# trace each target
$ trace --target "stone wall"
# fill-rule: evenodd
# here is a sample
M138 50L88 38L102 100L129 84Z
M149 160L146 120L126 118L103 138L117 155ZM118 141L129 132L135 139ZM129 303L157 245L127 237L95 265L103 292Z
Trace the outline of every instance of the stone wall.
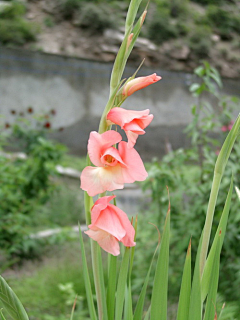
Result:
M109 95L109 81L112 64L75 58L0 47L0 113L3 117L2 121L11 124L16 116L11 114L11 110L18 112L25 112L30 105L36 114L47 112L52 109L56 110L56 115L51 125L56 131L51 135L59 141L65 143L69 148L71 152L80 155L85 154L88 135L91 130L97 130L99 119ZM145 159L149 159L154 156L161 156L165 151L165 145L168 141L175 148L187 146L186 136L182 133L184 127L191 121L190 105L195 102L188 90L189 85L193 79L193 75L180 72L142 68L138 75L147 75L155 72L163 77L161 81L143 90L137 92L125 101L124 107L131 109L141 109L149 108L154 115L154 119L147 131L147 135L138 140L136 148L144 154ZM240 81L225 79L224 84L224 91L228 94L239 94ZM128 66L125 76L130 76L135 70ZM63 127L63 131L56 130Z

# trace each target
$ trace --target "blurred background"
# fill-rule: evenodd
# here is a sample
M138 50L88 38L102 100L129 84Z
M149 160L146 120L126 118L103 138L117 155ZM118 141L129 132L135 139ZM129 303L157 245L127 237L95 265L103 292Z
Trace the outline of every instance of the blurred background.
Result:
M84 286L80 266L77 234L72 229L80 221L84 226L83 195L79 188L79 175L85 164L85 156L89 132L98 128L98 124L109 95L109 81L113 62L124 35L124 26L129 0L96 0L12 0L0 2L0 248L0 271L19 296L29 313L31 320L64 320L70 312L76 293L79 297L76 310L78 319L88 319ZM193 258L204 221L214 165L219 150L239 111L240 81L240 2L236 0L152 0L149 5L147 17L138 40L129 60L124 77L130 77L145 58L143 66L138 73L138 77L155 73L162 77L161 81L137 92L126 100L122 107L139 110L149 108L154 118L145 135L138 139L136 146L144 161L150 177L144 182L116 192L119 206L131 216L139 213L139 232L133 284L133 290L136 299L158 240L158 235L152 225L146 226L146 220L157 224L161 231L168 204L166 185L170 188L172 213L169 288L169 319L174 319L183 263L188 242L192 236ZM226 300L222 319L239 319L240 257L239 245L240 223L239 200L234 192L225 244L223 248L219 292L219 309ZM236 174L234 184L240 186L239 141L234 148L223 180L215 215L217 224L224 204L232 173ZM142 1L140 15L146 6L146 1Z

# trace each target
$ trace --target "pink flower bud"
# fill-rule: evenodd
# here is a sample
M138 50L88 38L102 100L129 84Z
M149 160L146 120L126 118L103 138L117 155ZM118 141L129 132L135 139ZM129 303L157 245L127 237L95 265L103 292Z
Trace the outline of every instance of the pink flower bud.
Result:
M160 80L161 78L161 77L156 75L156 73L153 74L148 76L135 78L136 79L131 80L125 84L123 88L123 92L122 92L124 96L129 96L134 93L134 92L144 88L151 84L152 84Z

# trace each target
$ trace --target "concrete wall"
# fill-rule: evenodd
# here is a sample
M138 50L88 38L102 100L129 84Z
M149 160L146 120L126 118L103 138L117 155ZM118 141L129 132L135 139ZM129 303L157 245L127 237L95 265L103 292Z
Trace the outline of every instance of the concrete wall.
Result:
M91 130L97 130L100 117L108 98L109 90L109 81L112 64L98 62L81 59L20 50L8 49L0 47L0 113L3 117L3 122L12 123L16 116L11 114L11 110L18 112L25 112L30 105L33 109L35 114L49 111L53 109L57 111L51 126L55 129L65 127L62 132L57 131L51 135L61 142L67 144L71 152L77 154L85 154L88 135ZM154 120L147 130L147 134L138 140L137 149L143 153L145 158L163 155L165 142L169 141L174 148L186 146L187 142L182 130L191 121L190 105L195 102L188 90L193 76L189 74L146 68L142 68L138 75L147 75L155 72L164 78L159 82L136 93L125 101L125 108L142 110L148 107L154 115ZM240 81L232 80L224 80L224 87L225 93L232 94L239 94ZM128 66L125 76L129 76L136 70Z

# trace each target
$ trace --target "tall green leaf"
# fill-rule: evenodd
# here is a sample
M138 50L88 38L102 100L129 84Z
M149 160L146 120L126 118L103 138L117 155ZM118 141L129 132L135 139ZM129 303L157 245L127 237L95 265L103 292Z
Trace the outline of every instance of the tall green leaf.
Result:
M168 275L169 253L169 247L170 225L170 204L169 207L166 218L165 223L162 239L160 246L159 256L157 262L152 293L151 303L151 307L150 320L167 320L167 303L168 281Z
M11 316L14 320L29 320L28 316L22 304L16 295L13 291L8 285L7 283L1 275L0 277L0 301L2 302L3 308L7 310L7 311Z
M97 320L97 318L95 308L93 301L93 297L92 292L90 280L89 276L87 263L85 251L82 234L80 226L80 223L79 226L79 235L81 251L82 264L83 270L84 280L87 298L88 308L90 315L91 320Z
M201 283L200 278L201 280L200 273L200 255L202 244L202 242L203 234L200 239L197 254L194 271L191 293L190 297L189 312L188 320L201 320L202 318L202 312L201 293Z
M125 293L125 289L127 281L128 270L129 264L130 248L127 247L124 254L120 269L117 287L116 297L116 301L115 316L114 320L121 320L122 318L123 309Z
M229 213L230 207L233 188L233 177L232 177L230 185L229 190L225 204L221 217L216 233L214 239L211 249L206 262L202 278L201 286L202 292L202 302L204 301L208 293L210 280L211 272L214 262L215 258L215 254L219 237L220 229L221 231L220 252L222 247L225 235L226 229Z
M144 303L147 288L149 280L154 258L158 250L158 248L160 244L160 233L158 229L157 229L159 233L159 239L158 244L152 258L147 274L139 297L137 303L134 314L134 318L132 319L137 320L142 319Z
M109 263L108 281L107 294L107 303L108 315L108 319L114 319L115 303L115 293L116 289L117 273L117 257L110 254L108 255Z
M219 274L220 255L221 249L221 230L218 235L217 243L215 252L214 261L212 267L210 280L209 287L209 291L207 299L206 307L205 311L204 320L214 320L215 315L216 301L218 284Z
M179 302L178 307L177 320L184 320L188 319L189 307L190 302L191 286L191 240L190 240L185 261L180 292Z

